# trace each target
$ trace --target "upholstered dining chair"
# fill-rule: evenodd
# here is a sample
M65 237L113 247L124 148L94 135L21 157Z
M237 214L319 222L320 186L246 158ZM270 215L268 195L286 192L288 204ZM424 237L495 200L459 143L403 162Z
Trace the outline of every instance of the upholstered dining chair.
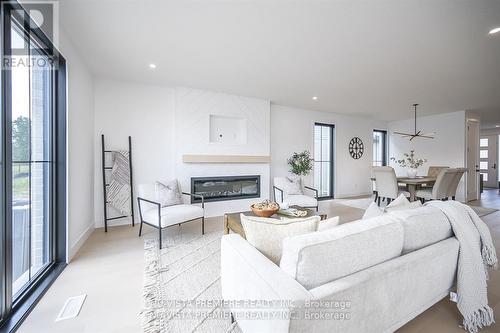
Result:
M449 168L448 166L429 166L427 177L430 177L437 178L437 177L441 170ZM432 188L434 184L432 183L430 184L424 184L420 187L425 188Z
M461 179L467 170L466 168L455 168L454 171L455 172L454 177L450 185L449 189L448 198L451 197L455 201L457 189Z
M373 173L378 194L377 198L377 202L380 207L382 197L386 199L388 204L393 200L397 198L401 193L408 197L410 196L410 193L406 191L400 190L395 172L393 168L389 166L383 166L381 167L373 167Z
M448 166L429 166L428 172L427 175L429 177L437 177L441 170L449 168Z
M173 226L196 220L201 218L201 230L204 235L204 196L185 192L181 192L179 187L179 195L181 195L200 198L200 205L182 203L168 206L162 206L155 189L155 183L141 184L137 186L138 192L138 198L137 196L139 211L140 221L139 238L142 232L143 223L158 229L159 233L159 248L162 249L162 231L167 228Z
M274 180L273 191L274 201L278 203L287 202L291 206L296 205L305 208L314 208L318 212L318 190L309 186L305 186L300 180L296 178L286 177L275 177ZM314 196L306 195L307 191L314 193Z
M452 185L454 178L456 174L456 169L450 168L445 168L440 171L438 175L435 183L432 188L423 188L416 191L415 196L423 202L431 200L447 200L450 192L450 188Z

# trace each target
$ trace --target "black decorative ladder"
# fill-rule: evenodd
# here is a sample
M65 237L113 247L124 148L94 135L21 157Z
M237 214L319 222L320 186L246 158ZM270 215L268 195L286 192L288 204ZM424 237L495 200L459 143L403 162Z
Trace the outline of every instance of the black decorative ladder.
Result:
M104 135L101 135L102 161L102 169L103 191L103 196L104 218L105 231L107 233L108 221L129 217L126 215L116 216L112 217L108 217L107 207L109 203L107 199L107 188L110 184L107 181L106 173L112 169L112 166L106 166L106 154L115 152L114 150L105 150L105 140ZM130 194L131 198L130 198L132 226L135 226L134 216L133 189L132 156L132 145L131 136L128 136L128 142L129 162Z

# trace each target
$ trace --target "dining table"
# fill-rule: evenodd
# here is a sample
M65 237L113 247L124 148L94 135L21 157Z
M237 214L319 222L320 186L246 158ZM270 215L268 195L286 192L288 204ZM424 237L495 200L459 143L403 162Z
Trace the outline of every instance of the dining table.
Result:
M433 185L436 181L437 177L425 176L417 176L413 178L407 177L397 177L397 180L398 184L402 184L406 185L406 189L410 194L410 201L414 201L416 200L416 196L415 195L417 190L419 190L422 186L423 185ZM371 177L371 181L375 181L375 177Z

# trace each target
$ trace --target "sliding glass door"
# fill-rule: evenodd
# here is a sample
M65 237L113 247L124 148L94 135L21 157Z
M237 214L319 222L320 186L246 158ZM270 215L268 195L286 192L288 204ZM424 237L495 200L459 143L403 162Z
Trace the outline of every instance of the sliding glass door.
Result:
M17 319L25 317L21 312L31 309L30 302L35 302L43 293L42 289L47 287L48 280L55 277L54 272L61 270L65 264L66 153L65 63L52 44L18 4L1 2L3 23L1 36L3 45L2 64L2 134L1 138L2 160L1 186L2 196L1 261L2 265L1 278L1 316L0 327L10 330L18 325Z
M11 41L12 49L18 51L12 57L13 62L20 63L25 60L32 66L11 66L11 95L12 105L11 109L12 175L12 284L14 299L26 288L51 260L52 256L50 245L50 228L52 200L52 175L53 171L52 148L52 130L54 69L49 57L36 42L17 22L13 21L11 28Z

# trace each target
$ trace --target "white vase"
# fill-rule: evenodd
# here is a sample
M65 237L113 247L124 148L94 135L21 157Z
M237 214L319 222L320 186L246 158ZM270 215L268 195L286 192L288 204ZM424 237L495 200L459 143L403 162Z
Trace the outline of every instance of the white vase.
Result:
M408 168L407 170L407 174L408 178L416 178L417 174L417 169L415 168Z

